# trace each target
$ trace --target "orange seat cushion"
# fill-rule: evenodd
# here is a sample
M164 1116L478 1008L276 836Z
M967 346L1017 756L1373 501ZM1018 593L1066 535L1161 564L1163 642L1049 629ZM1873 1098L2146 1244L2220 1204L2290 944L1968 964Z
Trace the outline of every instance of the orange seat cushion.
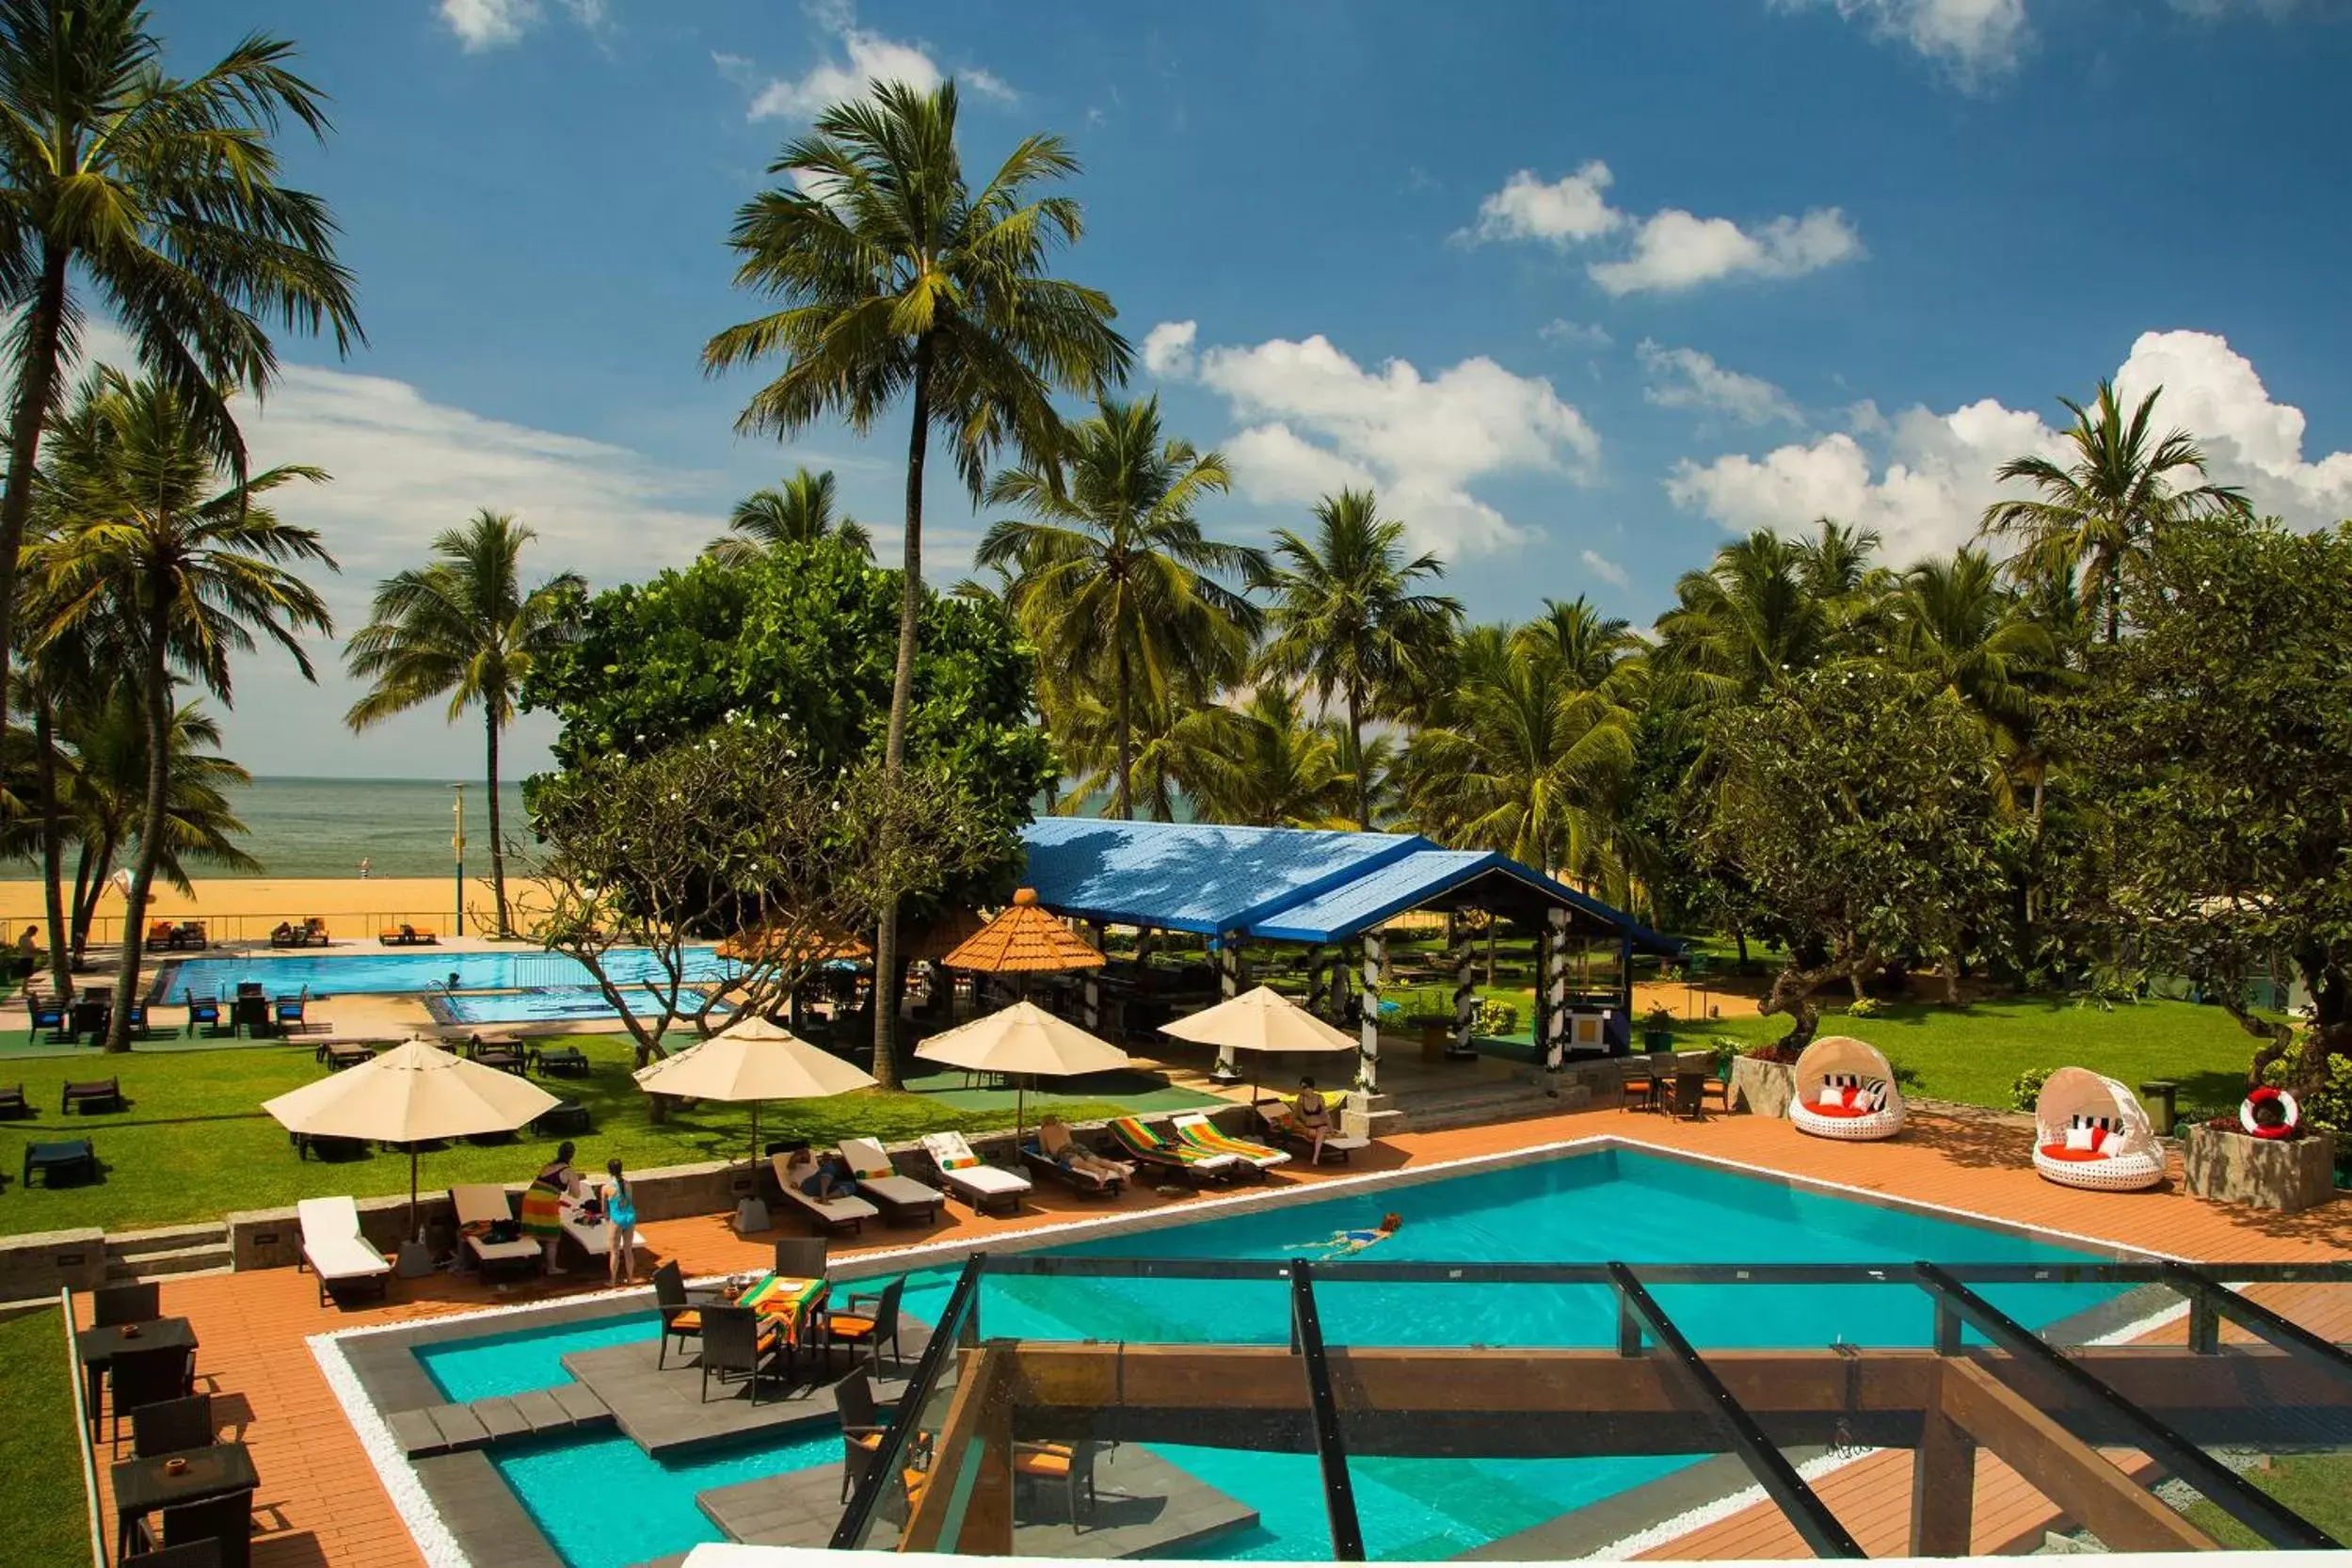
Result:
M667 1332L674 1334L698 1334L701 1325L698 1310L689 1309L679 1313L669 1320Z
M1016 1473L1037 1476L1059 1478L1068 1476L1071 1465L1071 1457L1064 1453L1023 1453L1016 1455L1015 1465Z
M2062 1161L2078 1162L2101 1160L2111 1157L2108 1152L2102 1150L2084 1150L2068 1148L2062 1142L2041 1145L2040 1151L2045 1157Z
M1839 1118L1858 1118L1873 1113L1870 1107L1859 1105L1826 1106L1816 1104L1809 1104L1806 1108L1809 1112L1825 1117Z
M882 1434L875 1432L869 1433L844 1434L847 1441L870 1452L878 1450L882 1440Z
M874 1324L872 1319L844 1314L833 1314L828 1320L831 1330L835 1335L857 1337L873 1332Z

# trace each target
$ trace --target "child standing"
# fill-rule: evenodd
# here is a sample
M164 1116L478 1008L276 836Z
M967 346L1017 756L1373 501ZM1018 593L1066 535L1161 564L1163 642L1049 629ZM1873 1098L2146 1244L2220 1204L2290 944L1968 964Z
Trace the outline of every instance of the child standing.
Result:
M636 1216L632 1190L624 1175L622 1160L616 1157L609 1160L606 1167L609 1182L604 1201L605 1217L611 1228L608 1241L610 1279L616 1285L633 1283L633 1229Z

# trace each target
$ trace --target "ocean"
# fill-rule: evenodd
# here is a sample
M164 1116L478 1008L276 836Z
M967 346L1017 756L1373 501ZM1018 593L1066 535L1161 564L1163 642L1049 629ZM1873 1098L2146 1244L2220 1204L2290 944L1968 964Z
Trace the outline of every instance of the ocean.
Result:
M448 780L259 777L231 794L232 808L248 827L240 845L263 864L264 875L282 878L355 878L363 857L373 877L444 876L452 872L453 791ZM485 785L473 779L464 791L469 874L488 874L490 849ZM502 789L502 808L508 843L530 841L519 782L506 782ZM38 877L37 862L22 860L0 865L0 876ZM189 872L200 878L239 874L194 861Z

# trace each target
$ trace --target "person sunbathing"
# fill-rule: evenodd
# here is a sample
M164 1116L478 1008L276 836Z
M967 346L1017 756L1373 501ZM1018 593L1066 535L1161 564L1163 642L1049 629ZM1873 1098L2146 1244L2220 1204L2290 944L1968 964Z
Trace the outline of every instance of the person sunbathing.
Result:
M1392 1211L1384 1216L1378 1226L1368 1229L1346 1229L1336 1231L1325 1240L1294 1244L1284 1250L1320 1251L1325 1260L1352 1256L1394 1236L1403 1223L1400 1215Z
M1102 1180L1132 1181L1135 1174L1134 1165L1103 1158L1084 1148L1059 1119L1048 1117L1039 1127L1039 1145L1046 1156L1064 1168Z

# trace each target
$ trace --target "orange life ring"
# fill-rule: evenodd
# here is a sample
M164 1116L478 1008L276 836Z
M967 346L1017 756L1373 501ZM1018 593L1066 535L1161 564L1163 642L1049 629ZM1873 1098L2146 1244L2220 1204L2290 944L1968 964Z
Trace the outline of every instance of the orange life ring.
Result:
M2296 1134L2299 1126L2299 1107L2293 1095L2282 1089L2265 1085L2250 1092L2241 1105L2239 1120L2244 1130L2258 1138L2276 1140L2290 1138ZM2257 1108L2265 1105L2276 1105L2281 1118L2275 1123L2266 1123L2257 1119Z

